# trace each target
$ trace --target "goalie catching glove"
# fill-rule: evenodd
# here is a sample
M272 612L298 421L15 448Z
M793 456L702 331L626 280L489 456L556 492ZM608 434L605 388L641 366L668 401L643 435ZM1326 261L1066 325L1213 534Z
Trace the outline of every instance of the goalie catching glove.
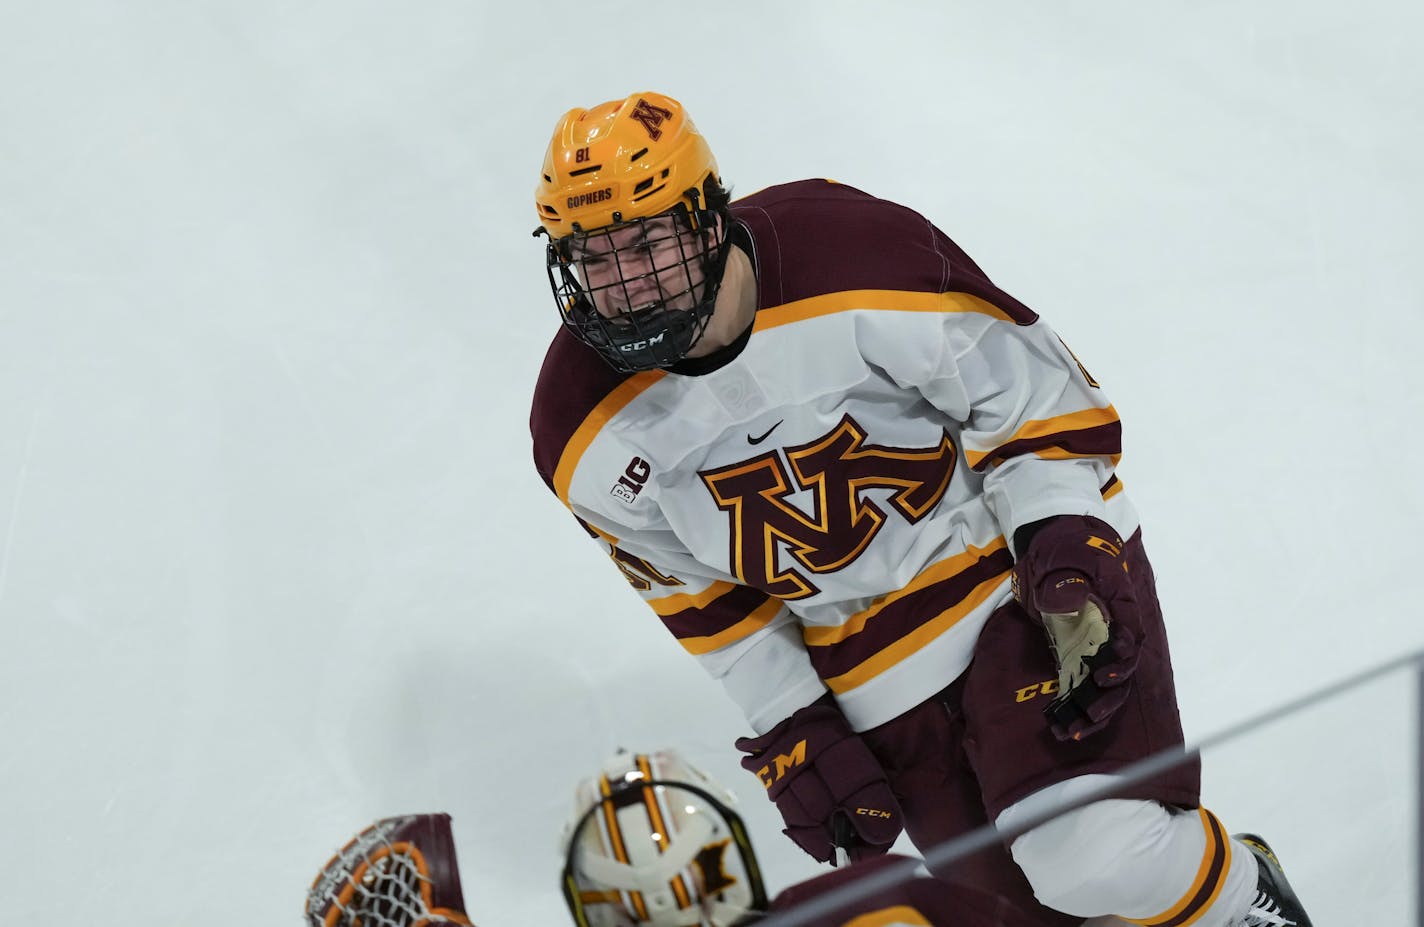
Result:
M418 814L382 819L356 835L321 869L308 892L305 914L308 927L470 927L471 922L465 913L450 816L445 814Z
M1125 557L1123 541L1112 527L1094 516L1060 516L1029 526L1028 542L1013 570L1013 593L1028 614L1042 620L1058 669L1058 694L1045 710L1052 732L1061 740L1078 740L1103 728L1128 698L1142 634L1137 600Z
M740 764L759 777L787 825L783 832L817 861L835 863L835 849L843 847L852 862L887 853L903 829L901 811L883 769L868 747L851 728L829 694L797 712L760 737L737 739L735 746L746 754Z

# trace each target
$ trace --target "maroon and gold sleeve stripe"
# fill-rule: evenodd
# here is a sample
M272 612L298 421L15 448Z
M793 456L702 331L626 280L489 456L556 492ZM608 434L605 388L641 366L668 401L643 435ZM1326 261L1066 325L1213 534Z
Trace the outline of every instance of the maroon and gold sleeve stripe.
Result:
M962 553L931 565L900 590L878 600L872 607L856 614L839 626L806 628L803 634L813 666L832 691L842 693L858 686L906 658L953 626L994 594L1012 570L1013 560L1005 541L1001 538L983 548L970 546Z
M765 189L732 204L733 217L752 237L757 261L758 304L763 307L810 307L815 299L830 296L830 303L819 303L817 314L832 310L838 294L906 293L925 298L931 311L957 311L945 307L943 294L973 296L993 306L993 314L1019 325L1031 324L1037 317L1030 309L995 286L967 254L923 216L903 206L873 197L850 186L821 180L804 180ZM877 308L878 298L868 304L863 295L852 295L840 308ZM788 322L796 311L778 312ZM878 308L906 308L892 303Z
M1179 901L1168 910L1151 918L1139 920L1123 918L1129 922L1147 927L1185 927L1196 922L1212 905L1220 894L1231 865L1231 843L1220 821L1205 808L1198 808L1206 836L1206 845L1201 864L1189 889Z
M750 635L771 622L782 609L782 602L753 587L717 581L700 593L680 593L647 602L686 650L695 655L711 652Z
M1004 443L984 452L966 448L965 459L973 470L981 471L987 466L1017 456L1030 454L1047 459L1064 459L1088 457L1109 457L1115 467L1121 456L1121 423L1115 409L1110 405L1105 408L1093 408L1047 419L1028 421Z
M630 374L614 372L595 352L561 328L551 344L536 384L530 419L530 426L536 469L549 487L567 507L570 503L569 490L578 464L600 431L626 406L665 375L661 370Z
M905 312L978 313L1004 321L1014 321L1012 314L981 298L964 292L924 292L901 290L851 290L826 293L763 309L758 312L754 325L754 333L817 317L853 310L885 310Z
M569 488L578 463L604 425L645 390L664 376L666 372L659 370L637 374L620 384L598 403L573 431L559 456L552 482L555 493L565 504L569 505Z

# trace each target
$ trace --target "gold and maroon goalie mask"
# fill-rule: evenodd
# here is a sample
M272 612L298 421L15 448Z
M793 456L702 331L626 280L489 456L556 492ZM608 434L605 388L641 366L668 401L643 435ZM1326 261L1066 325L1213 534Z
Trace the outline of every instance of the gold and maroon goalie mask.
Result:
M671 750L644 755L621 752L606 763L598 774L583 781L577 788L573 817L565 833L566 861L562 879L565 898L577 927L730 927L750 913L766 911L767 902L759 868L741 819L729 807L734 797Z
M309 890L305 908L306 924L314 927L470 927L463 900L449 814L420 814L382 819L359 833L321 869Z
M704 332L713 309L726 261L727 197L718 180L716 163L705 141L676 99L647 92L566 113L555 128L535 194L541 233L549 236L545 262L552 291L564 324L618 371L638 371L670 366L686 356Z

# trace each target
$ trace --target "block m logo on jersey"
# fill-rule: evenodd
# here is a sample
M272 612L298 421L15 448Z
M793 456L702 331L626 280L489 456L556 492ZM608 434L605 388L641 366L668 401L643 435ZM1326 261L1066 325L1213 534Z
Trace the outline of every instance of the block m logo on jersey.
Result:
M826 435L810 443L785 450L786 464L775 450L727 467L699 474L719 507L730 519L730 563L732 572L744 582L785 600L808 597L820 591L806 575L841 570L861 555L889 516L864 495L869 489L893 490L888 503L909 522L915 523L933 509L948 487L958 455L949 434L944 431L938 444L928 448L893 448L866 444L866 431L848 414ZM808 515L787 499L798 491L810 491L814 508ZM791 562L782 564L783 550Z

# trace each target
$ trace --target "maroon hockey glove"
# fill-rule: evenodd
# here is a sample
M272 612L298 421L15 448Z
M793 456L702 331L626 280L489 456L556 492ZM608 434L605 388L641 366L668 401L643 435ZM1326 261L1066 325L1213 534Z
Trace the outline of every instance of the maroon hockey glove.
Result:
M1015 541L1021 552L1013 573L1014 594L1027 612L1042 621L1059 670L1059 693L1045 710L1052 731L1061 740L1078 740L1103 728L1127 699L1143 633L1134 588L1127 570L1123 541L1112 527L1094 516L1059 516L1031 526L1026 551Z
M829 695L798 711L761 737L737 739L735 747L747 754L740 764L759 777L787 825L783 832L817 861L834 863L835 848L843 847L852 862L886 853L902 831L901 812L881 766L861 738L854 732Z

